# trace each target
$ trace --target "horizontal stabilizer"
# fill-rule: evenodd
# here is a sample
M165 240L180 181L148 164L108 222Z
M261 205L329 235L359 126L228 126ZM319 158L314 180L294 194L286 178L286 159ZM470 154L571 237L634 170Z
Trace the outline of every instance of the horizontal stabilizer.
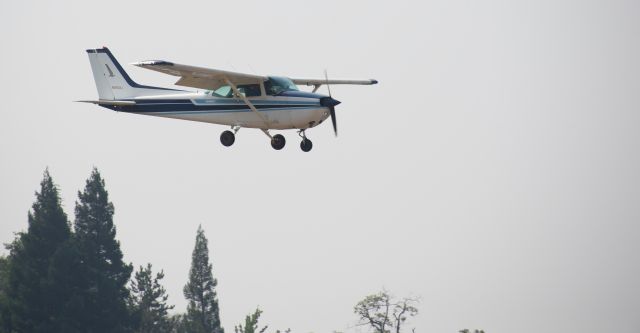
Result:
M100 105L124 106L135 105L135 101L119 100L80 100L82 101L77 101L75 102L90 103Z

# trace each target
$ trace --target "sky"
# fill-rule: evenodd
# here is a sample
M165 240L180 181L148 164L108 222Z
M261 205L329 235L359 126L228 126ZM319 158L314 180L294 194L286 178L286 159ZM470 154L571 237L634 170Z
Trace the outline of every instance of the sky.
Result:
M357 323L352 307L365 296L385 289L398 297L420 296L419 315L406 324L418 332L454 332L466 328L496 332L637 331L640 326L640 175L640 22L638 1L459 1L194 1L23 1L0 2L0 91L0 241L7 243L27 226L27 216L46 167L61 190L64 207L71 220L77 195L94 166L101 172L116 210L114 219L125 260L137 267L149 263L165 272L164 283L176 313L187 309L181 288L185 285L198 224L207 235L224 327L229 332L259 305L270 330L291 328L294 333L366 332ZM126 64L151 59L250 73L322 78L326 68L331 78L380 80L376 86L333 86L340 135L335 139L329 122L306 132L315 145L311 153L301 153L295 131L282 131L288 141L283 151L273 151L265 134L253 129L240 129L233 147L223 147L218 140L224 126L119 113L72 101L98 98L85 49L108 46L134 80L142 84L171 87L175 78Z

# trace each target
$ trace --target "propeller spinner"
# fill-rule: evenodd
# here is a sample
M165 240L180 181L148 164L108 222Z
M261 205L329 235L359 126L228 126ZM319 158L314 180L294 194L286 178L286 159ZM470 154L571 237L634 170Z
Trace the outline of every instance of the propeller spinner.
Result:
M335 110L335 106L341 103L341 102L332 98L327 71L324 71L326 83L329 95L329 97L324 97L320 99L320 104L325 107L328 107L329 109L335 136L337 137L338 134L337 129L337 120Z

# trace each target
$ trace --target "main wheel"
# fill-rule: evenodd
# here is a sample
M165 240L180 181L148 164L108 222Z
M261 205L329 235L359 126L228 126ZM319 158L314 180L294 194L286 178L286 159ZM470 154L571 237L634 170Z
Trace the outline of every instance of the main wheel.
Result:
M284 137L285 136L279 135L281 134L277 134L272 137L271 142L272 147L276 150L281 150L285 145L286 141Z
M302 140L300 144L300 148L305 152L309 152L312 148L313 146L312 141L306 138Z
M221 144L227 147L232 145L235 141L235 136L233 132L227 130L222 133L220 137Z

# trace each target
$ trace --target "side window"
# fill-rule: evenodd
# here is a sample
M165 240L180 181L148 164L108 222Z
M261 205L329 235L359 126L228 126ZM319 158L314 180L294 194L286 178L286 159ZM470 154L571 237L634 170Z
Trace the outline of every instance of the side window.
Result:
M212 96L225 97L231 97L232 95L232 90L230 86L225 85L220 87L214 91L212 91Z
M268 80L264 82L265 90L267 95L276 95L281 91L281 87L280 87L272 80Z
M251 84L249 85L242 85L238 86L238 90L244 95L247 97L250 97L261 96L261 94L260 85L256 84Z
M258 84L251 84L247 85L238 85L237 88L239 92L243 95L247 97L253 97L262 95L260 85ZM224 97L229 98L235 95L231 87L227 85L224 85L215 90L210 92L211 96Z

